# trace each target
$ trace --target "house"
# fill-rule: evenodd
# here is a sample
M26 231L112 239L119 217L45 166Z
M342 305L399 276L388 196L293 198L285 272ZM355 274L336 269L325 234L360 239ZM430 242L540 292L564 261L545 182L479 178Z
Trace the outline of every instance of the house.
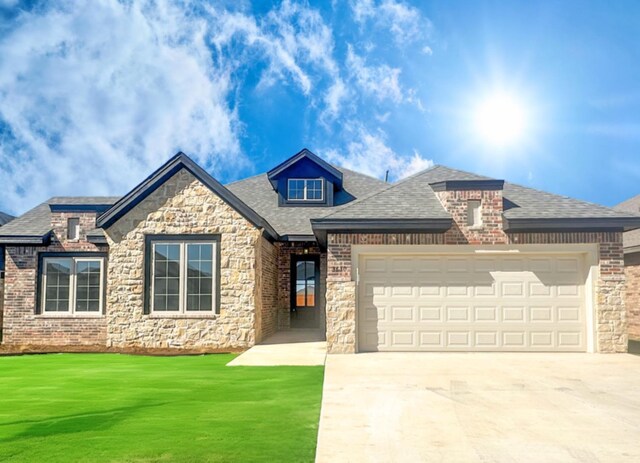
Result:
M246 348L282 329L311 328L325 330L329 353L372 351L539 351L624 352L628 348L624 301L623 232L640 226L640 216L437 165L392 185L331 164L305 149L266 173L223 186L189 158L180 152L123 197L52 198L0 229L0 241L7 253L4 331L4 343L13 346L105 346L116 349L147 348L209 349Z
M625 304L627 312L627 317L629 334L629 338L635 340L640 341L640 229L625 232L623 238L626 281ZM621 212L636 213L640 213L640 194L615 206L614 209Z

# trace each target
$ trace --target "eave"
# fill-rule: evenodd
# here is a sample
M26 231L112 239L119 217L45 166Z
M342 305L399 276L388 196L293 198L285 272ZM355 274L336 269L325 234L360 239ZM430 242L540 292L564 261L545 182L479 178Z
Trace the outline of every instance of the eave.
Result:
M327 236L329 232L344 233L443 233L450 229L454 221L450 218L397 219L334 219L326 218L324 219L311 219L312 228L318 242L322 247L326 247L327 243Z

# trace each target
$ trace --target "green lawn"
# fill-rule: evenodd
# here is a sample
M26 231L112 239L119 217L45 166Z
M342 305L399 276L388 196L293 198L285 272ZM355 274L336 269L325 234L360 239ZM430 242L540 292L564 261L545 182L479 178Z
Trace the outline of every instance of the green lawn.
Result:
M233 355L216 355L181 357L151 357L110 354L51 354L0 358L0 461L59 462L310 462L314 459L322 389L323 367L225 367Z

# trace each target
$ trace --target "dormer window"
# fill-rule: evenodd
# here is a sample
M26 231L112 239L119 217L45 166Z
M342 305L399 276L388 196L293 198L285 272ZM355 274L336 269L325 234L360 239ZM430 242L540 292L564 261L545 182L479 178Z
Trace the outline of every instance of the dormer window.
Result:
M322 179L288 179L288 200L293 201L322 201L324 198L323 185L324 183Z

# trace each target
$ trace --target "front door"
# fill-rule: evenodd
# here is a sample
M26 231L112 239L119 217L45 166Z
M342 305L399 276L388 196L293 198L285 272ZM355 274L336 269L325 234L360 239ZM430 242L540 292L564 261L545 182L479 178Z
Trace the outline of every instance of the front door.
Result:
M291 328L317 328L319 324L318 283L319 283L319 256L300 255L298 256L292 256L291 275Z

